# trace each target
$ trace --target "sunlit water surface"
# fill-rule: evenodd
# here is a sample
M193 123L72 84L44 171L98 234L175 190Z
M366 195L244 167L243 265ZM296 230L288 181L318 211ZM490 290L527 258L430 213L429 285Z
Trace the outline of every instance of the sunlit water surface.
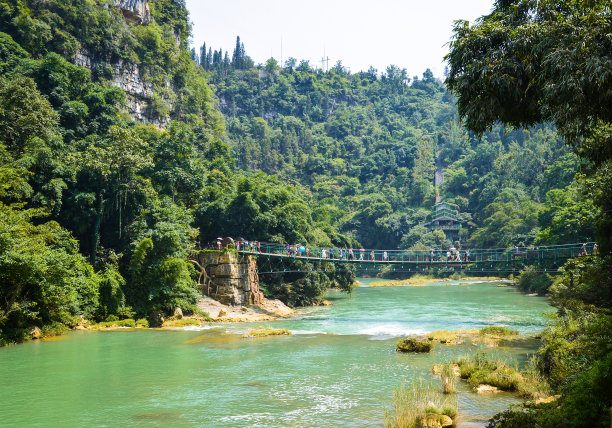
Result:
M333 306L302 309L293 319L263 324L293 330L294 336L247 339L241 337L253 324L214 325L210 328L178 330L132 330L97 332L73 332L56 341L30 343L0 349L0 425L54 427L88 426L261 427L343 427L384 426L385 410L391 409L393 389L405 381L409 383L419 378L439 383L430 373L432 364L475 353L478 348L469 345L453 346L437 345L430 354L396 354L394 345L399 335L432 331L480 328L487 325L504 325L524 333L533 333L543 329L545 321L543 314L552 310L544 298L526 296L509 287L502 288L490 283L466 283L453 282L422 287L356 288L351 296L332 291L328 297ZM461 416L459 426L482 426L488 418L519 400L512 395L478 396L462 385L458 395ZM533 349L526 347L511 347L488 351L521 365Z

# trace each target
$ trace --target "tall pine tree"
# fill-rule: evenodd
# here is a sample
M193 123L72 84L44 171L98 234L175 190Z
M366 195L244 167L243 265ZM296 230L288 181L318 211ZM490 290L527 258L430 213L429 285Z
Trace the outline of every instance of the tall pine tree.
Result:
M242 61L243 53L243 46L241 46L240 38L238 35L236 39L236 44L232 57L232 64L233 68L238 69L242 69L243 67Z

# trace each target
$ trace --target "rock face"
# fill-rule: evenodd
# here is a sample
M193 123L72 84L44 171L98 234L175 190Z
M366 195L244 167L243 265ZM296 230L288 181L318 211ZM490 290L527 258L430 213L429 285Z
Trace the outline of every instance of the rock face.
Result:
M161 117L156 114L151 106L151 101L155 92L152 83L144 81L139 68L137 64L121 60L121 59L114 63L110 64L108 59L97 59L93 57L84 49L80 49L76 54L72 62L77 65L93 71L97 66L105 66L110 67L111 79L114 85L123 90L126 94L126 106L129 114L136 120L143 122L148 122L160 128L165 129L171 120L167 117ZM173 106L168 104L170 110ZM168 85L171 88L170 82Z
M115 0L115 5L120 8L123 15L127 22L141 25L145 25L151 22L151 15L148 3L148 0Z
M75 55L72 61L76 65L81 66L93 71L99 68L107 69L108 78L112 80L113 84L123 90L126 94L126 105L128 113L136 120L142 122L148 122L164 130L170 122L170 117L160 117L152 107L152 101L155 91L152 83L144 80L138 65L128 61L95 57L82 47ZM148 0L115 0L114 5L119 8L126 22L137 25L147 25L152 21ZM172 111L173 106L165 100L168 108ZM168 89L172 90L172 84L167 82Z
M265 299L259 289L259 279L257 273L256 259L252 256L242 256L229 252L206 251L198 254L197 261L203 270L200 283L203 293L226 305L253 305L262 303Z

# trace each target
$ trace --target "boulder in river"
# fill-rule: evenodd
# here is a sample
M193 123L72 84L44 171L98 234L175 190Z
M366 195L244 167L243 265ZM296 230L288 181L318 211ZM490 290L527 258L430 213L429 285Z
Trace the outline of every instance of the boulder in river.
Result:
M428 341L420 340L412 338L406 338L398 341L396 345L396 351L401 352L415 352L419 353L430 352L433 347L432 343Z

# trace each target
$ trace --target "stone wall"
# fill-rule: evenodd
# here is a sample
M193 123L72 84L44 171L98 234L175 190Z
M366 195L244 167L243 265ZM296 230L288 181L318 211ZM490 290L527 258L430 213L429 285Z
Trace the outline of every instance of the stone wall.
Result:
M243 256L228 252L205 251L198 254L196 260L202 271L199 282L203 293L220 302L227 305L251 305L263 303L264 298L259 289L259 281L255 256Z

